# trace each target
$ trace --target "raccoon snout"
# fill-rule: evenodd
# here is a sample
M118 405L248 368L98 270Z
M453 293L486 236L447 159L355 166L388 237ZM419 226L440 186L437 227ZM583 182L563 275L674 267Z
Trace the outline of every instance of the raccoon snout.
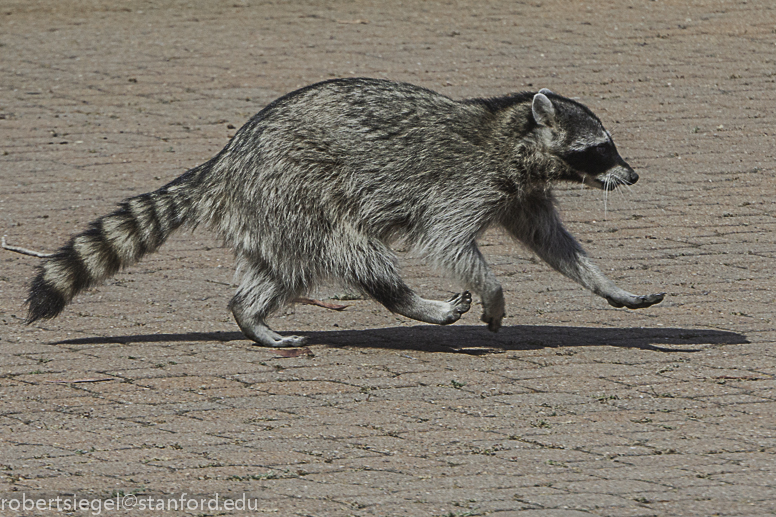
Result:
M611 172L620 179L620 182L629 185L635 184L638 180L639 176L625 161L620 158L620 162L616 168Z
M630 185L634 184L639 180L639 176L636 172L629 168L627 168L622 173L618 175L618 179L623 183Z
M608 191L613 190L620 185L631 185L637 182L639 178L638 174L629 167L625 166L618 166L608 171L595 179L601 188Z

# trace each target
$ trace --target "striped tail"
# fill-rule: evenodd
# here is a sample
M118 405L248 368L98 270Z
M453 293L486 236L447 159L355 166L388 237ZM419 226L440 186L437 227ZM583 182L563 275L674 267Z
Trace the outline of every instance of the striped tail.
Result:
M199 179L209 164L205 164L187 172L172 182L153 192L125 200L116 211L93 222L86 231L76 236L38 268L38 274L32 282L29 290L27 323L56 317L78 293L101 282L124 268L137 262L144 255L155 251L162 245L172 232L181 226L191 214L193 207L193 196Z

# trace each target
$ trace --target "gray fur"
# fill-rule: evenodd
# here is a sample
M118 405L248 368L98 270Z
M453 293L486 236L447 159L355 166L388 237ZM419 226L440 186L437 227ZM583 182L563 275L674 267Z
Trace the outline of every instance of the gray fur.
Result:
M491 225L500 225L557 270L619 307L640 308L662 301L663 295L636 296L618 288L590 262L579 245L562 225L553 202L551 183L558 180L576 181L607 190L639 178L620 157L600 121L585 106L545 90L497 98L457 101L413 85L368 79L348 79L315 84L279 98L250 120L217 156L155 192L127 200L119 210L98 220L43 264L29 291L29 321L56 316L79 291L93 285L157 248L181 223L202 224L214 230L234 251L241 280L230 307L244 335L262 345L293 346L305 342L302 336L281 336L267 327L265 317L328 279L363 291L392 311L423 322L446 324L456 322L472 303L468 291L444 302L421 299L402 280L391 244L400 240L483 298L483 320L493 332L499 329L505 311L502 289L477 247L476 238Z

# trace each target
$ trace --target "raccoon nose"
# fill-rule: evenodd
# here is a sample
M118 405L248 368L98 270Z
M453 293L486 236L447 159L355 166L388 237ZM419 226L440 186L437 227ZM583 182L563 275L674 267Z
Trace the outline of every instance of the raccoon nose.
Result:
M624 178L629 184L634 184L639 180L639 176L630 166L626 161L619 157L619 165L623 168L625 173Z

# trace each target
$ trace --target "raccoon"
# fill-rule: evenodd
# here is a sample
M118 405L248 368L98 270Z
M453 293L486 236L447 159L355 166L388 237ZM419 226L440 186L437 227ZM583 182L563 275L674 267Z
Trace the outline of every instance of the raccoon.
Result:
M366 294L393 312L423 322L445 325L456 321L471 308L471 290L482 298L482 319L490 331L498 331L505 313L503 290L477 247L477 236L497 224L561 273L618 307L643 308L661 302L665 294L635 295L620 289L589 260L580 245L563 226L553 200L552 185L555 181L571 181L606 190L635 183L639 177L620 155L600 120L586 106L545 89L499 97L457 101L422 87L383 80L356 78L331 80L305 87L275 100L244 125L218 155L156 190L124 201L116 211L97 220L41 265L28 291L28 323L57 316L77 293L98 283L158 248L181 225L210 227L234 251L240 282L229 306L243 335L261 345L275 347L297 346L306 342L303 336L282 336L267 327L266 317L324 281L333 280ZM400 241L457 280L467 290L446 301L424 300L403 282L392 245Z

